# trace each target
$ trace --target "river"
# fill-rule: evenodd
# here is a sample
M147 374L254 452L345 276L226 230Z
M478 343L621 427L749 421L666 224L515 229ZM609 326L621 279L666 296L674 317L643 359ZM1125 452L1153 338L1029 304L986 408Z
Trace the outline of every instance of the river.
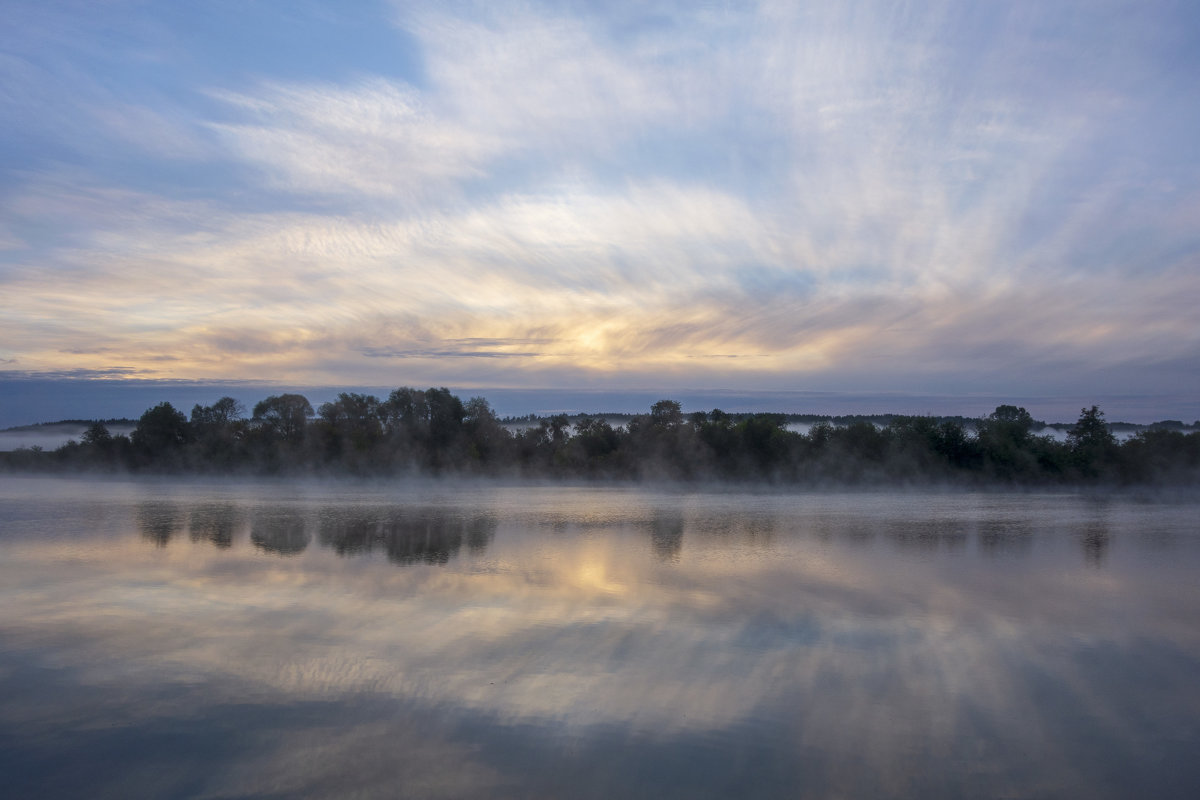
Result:
M1200 502L1196 498L1044 493L751 492L722 489L408 481L386 483L48 478L0 477L0 764L8 796L257 798L426 797L1200 797Z

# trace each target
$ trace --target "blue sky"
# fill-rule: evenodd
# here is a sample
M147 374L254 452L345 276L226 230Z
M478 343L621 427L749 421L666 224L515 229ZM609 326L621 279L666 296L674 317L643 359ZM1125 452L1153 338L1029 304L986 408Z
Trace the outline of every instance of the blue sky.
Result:
M1200 414L1200 6L1185 2L1090 2L614 3L7 2L0 16L0 397L9 406L37 404L38 388L62 380L84 414L91 380L310 386L415 386L604 392L815 392L952 397L1127 398L1189 420Z

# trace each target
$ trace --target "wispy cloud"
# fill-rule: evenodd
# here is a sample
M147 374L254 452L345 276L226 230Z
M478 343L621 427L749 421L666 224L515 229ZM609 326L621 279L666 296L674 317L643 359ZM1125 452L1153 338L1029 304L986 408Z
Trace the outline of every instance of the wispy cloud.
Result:
M254 122L211 124L235 155L261 167L285 188L305 192L394 196L424 198L429 183L481 174L481 164L498 149L490 135L438 117L427 109L419 93L408 87L377 79L353 87L264 85L254 95L214 91L212 96L245 112Z
M69 27L42 50L12 46L0 66L12 78L0 101L45 135L75 112L88 122L54 140L65 156L6 166L0 253L0 333L8 356L35 370L103 370L118 362L161 376L362 383L390 368L460 385L662 380L664 385L863 386L912 390L924 382L1037 390L1136 364L1191 364L1200 348L1193 310L1200 296L1200 161L1190 144L1200 123L1200 90L1182 75L1193 43L1173 6L960 7L937 4L772 4L737 9L405 4L387 21L421 68L407 75L362 73L352 78L267 73L183 82L170 99L112 76L87 77L65 43L96 35L88 25ZM141 153L148 173L118 181L87 136ZM213 169L189 191L166 190L163 176L199 162ZM1181 379L1165 365L1150 382L1165 389ZM140 48L126 60L167 59L169 52ZM51 102L49 87L65 80L72 91ZM136 27L147 36L168 23Z

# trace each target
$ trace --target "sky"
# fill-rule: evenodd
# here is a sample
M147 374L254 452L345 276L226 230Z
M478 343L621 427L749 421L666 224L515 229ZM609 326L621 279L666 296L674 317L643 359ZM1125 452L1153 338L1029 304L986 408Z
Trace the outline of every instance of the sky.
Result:
M831 397L914 397L951 414L978 410L954 398L1021 399L1076 408L1081 397L1152 419L1200 416L1200 6L1192 2L612 2L60 2L7 0L0 18L0 424L41 421L50 397L85 417L96 393L178 386L307 387L399 386L646 397L662 394Z

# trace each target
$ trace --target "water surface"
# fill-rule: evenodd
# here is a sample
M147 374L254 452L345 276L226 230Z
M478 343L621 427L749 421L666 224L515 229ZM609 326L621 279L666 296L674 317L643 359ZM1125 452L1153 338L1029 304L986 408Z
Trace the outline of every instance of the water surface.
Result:
M265 798L290 797L1200 797L1200 531L1195 500L1055 494L687 492L631 488L428 483L334 484L76 480L2 477L0 481L0 773L11 796Z

